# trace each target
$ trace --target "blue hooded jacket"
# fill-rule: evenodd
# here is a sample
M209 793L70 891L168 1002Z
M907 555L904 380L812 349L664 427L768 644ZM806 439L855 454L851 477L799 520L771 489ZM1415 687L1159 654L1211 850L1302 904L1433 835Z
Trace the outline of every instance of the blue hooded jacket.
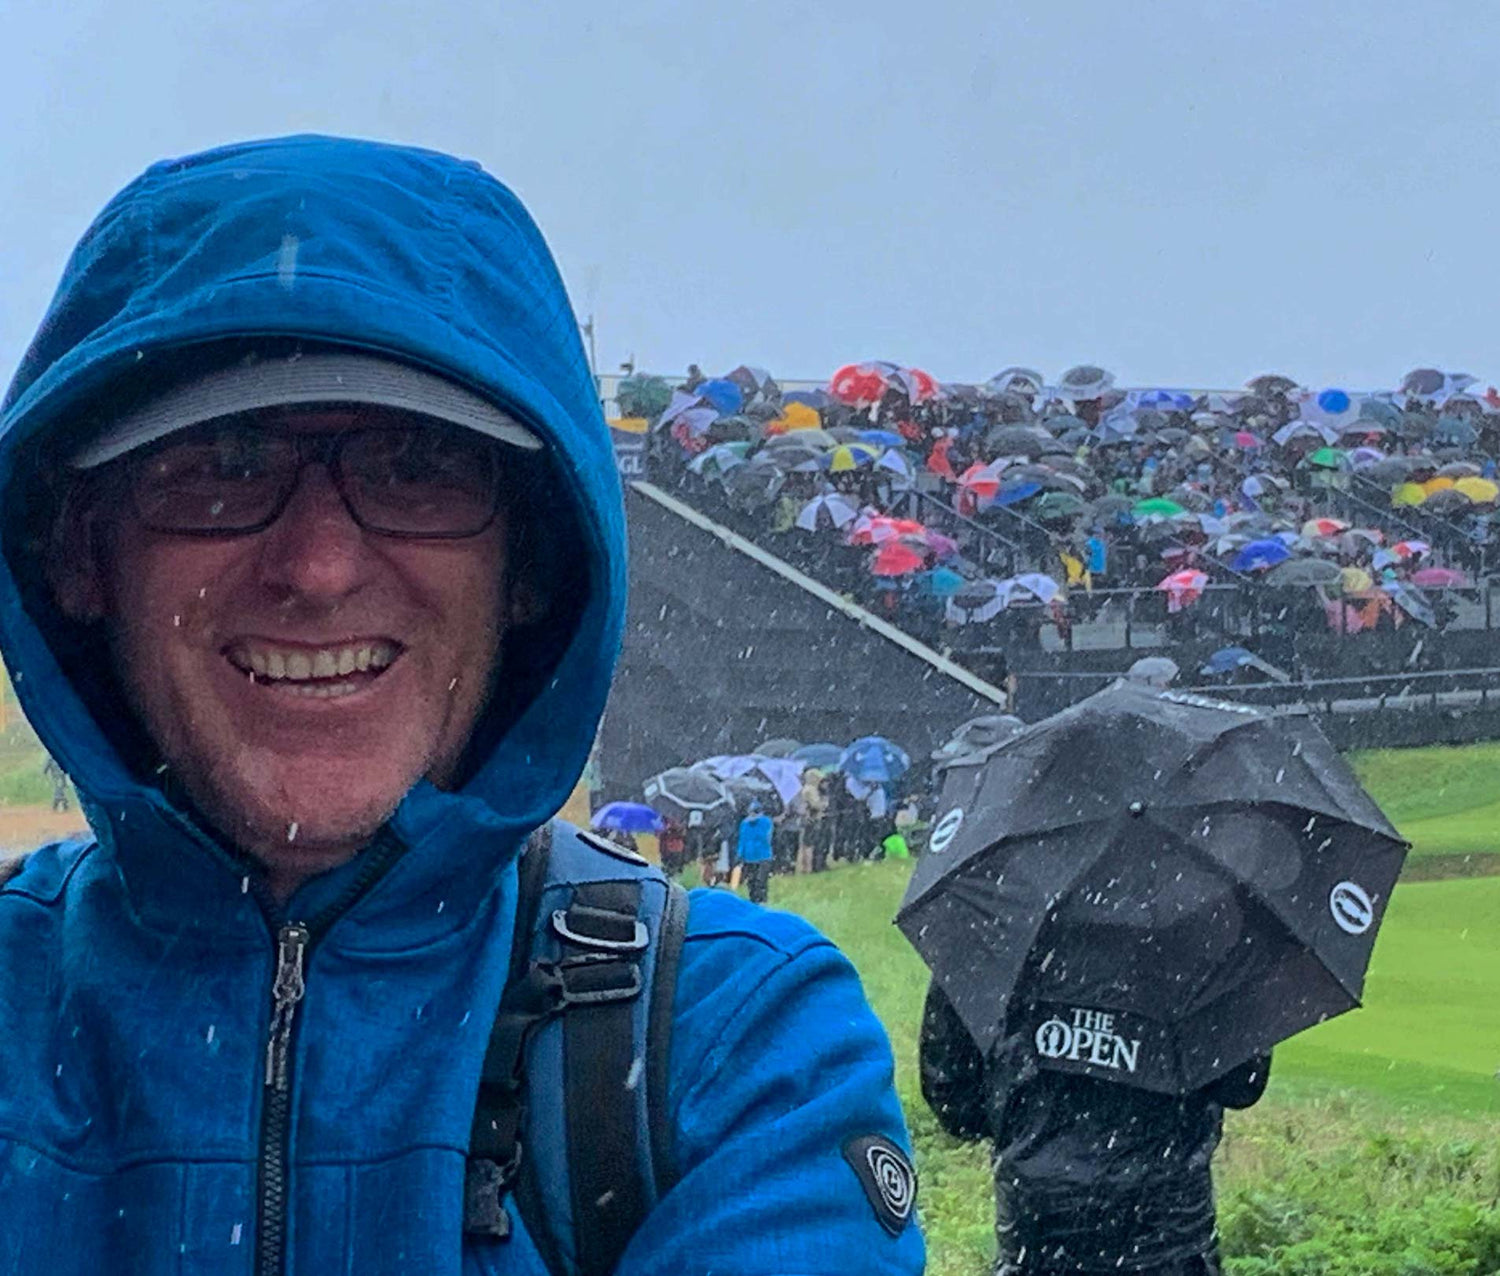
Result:
M471 1249L461 1239L465 1158L480 1066L511 949L518 844L561 805L582 770L602 710L623 628L626 536L614 459L565 292L544 241L515 196L474 165L412 148L299 136L233 146L151 168L110 203L84 237L6 398L0 425L0 645L28 717L80 790L94 837L42 848L0 893L0 1272L67 1276L258 1273L264 1084L278 921L321 918L291 1049L285 1273L542 1275L545 1269L522 1225L512 1241ZM70 438L98 425L101 401L141 370L168 364L187 347L244 338L291 338L373 351L443 374L516 414L546 439L588 584L561 631L540 635L527 694L475 734L489 746L455 792L415 785L380 836L394 863L371 882L371 851L305 884L274 919L247 888L246 868L123 744L106 694L40 585L37 481ZM924 1254L915 1223L891 1235L846 1148L865 1135L906 1143L887 1041L848 963L808 925L716 892L694 893L678 983L668 1091L680 1178L627 1249L620 1275L918 1273Z

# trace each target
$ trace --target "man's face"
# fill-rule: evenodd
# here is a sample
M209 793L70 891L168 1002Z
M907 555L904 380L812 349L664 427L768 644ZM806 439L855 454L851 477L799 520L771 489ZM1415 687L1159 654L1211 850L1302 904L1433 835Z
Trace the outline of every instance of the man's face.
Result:
M364 531L355 523L322 463L307 465L286 509L265 531L217 539L166 534L144 528L126 500L100 516L92 569L122 688L172 771L210 822L231 841L266 862L278 893L358 852L417 779L446 783L486 702L497 662L505 605L506 511L480 535L458 540L402 540ZM277 419L296 432L336 432L352 423L345 410L307 409Z

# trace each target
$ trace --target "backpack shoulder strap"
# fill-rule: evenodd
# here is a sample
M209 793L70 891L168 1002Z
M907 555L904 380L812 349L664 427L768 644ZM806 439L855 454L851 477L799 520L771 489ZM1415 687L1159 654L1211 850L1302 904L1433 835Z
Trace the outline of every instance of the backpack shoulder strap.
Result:
M499 1201L512 1189L529 1233L556 1276L602 1276L613 1271L631 1238L674 1178L667 1080L674 991L686 920L686 892L637 855L564 823L554 822L544 856L532 844L523 858L521 898L510 976L487 1053L470 1148L470 1188L466 1205L466 1230L472 1235L507 1236L509 1222Z

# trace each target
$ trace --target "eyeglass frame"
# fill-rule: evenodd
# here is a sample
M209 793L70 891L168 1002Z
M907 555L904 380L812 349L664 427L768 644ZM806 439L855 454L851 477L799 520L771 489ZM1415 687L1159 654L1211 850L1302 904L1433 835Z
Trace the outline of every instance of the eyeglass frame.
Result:
M181 529L154 524L141 510L138 483L141 466L183 440L186 430L120 457L122 475L128 488L132 511L144 527L155 534L207 539L226 539L257 534L272 527L290 504L309 465L322 463L350 519L364 532L398 540L465 540L481 535L493 525L499 513L504 492L499 461L500 443L460 426L437 422L399 425L357 425L334 431L303 431L276 424L256 423L255 434L290 440L296 448L297 462L286 488L265 518L246 527ZM350 440L368 434L430 431L458 430L471 435L484 446L484 454L490 458L495 487L489 512L479 528L457 532L424 532L393 530L374 525L361 516L345 490L343 474L339 464L343 450ZM229 417L191 427L192 431L214 426L222 428L235 419L246 419L257 414L241 414L241 418Z

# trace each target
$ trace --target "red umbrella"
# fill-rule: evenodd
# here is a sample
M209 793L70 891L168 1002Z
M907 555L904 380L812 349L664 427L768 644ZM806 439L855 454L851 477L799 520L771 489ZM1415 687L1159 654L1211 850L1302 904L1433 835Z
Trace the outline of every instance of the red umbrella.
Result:
M938 383L930 374L923 370L915 368L901 368L895 374L895 379L906 392L910 402L914 405L930 401L939 397L941 393Z
M921 570L926 566L929 555L898 539L883 544L874 556L871 565L871 572L876 576L895 577L909 575Z
M1467 588L1470 583L1464 572L1449 568L1433 566L1420 569L1412 573L1410 580L1412 584L1425 588Z
M1179 610L1197 600L1201 595L1208 582L1208 575L1200 570L1190 569L1173 573L1159 582L1156 588L1167 593L1169 609L1175 611Z
M915 520L898 518L882 515L862 515L852 526L848 538L848 543L856 545L879 545L907 534L921 536L927 533L925 525Z
M852 406L863 406L872 405L879 402L890 384L884 372L872 363L846 365L837 370L830 379L829 393L838 402Z

